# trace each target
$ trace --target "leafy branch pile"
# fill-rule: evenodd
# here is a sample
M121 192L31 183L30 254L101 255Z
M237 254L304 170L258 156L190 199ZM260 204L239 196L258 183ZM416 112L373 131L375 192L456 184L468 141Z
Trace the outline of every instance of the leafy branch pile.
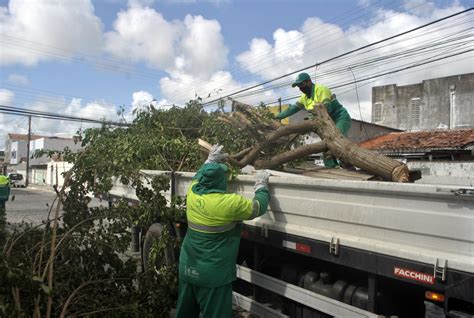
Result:
M130 227L134 225L145 229L155 222L175 220L183 216L182 202L178 200L167 205L167 200L160 194L168 188L169 181L163 177L153 177L150 181L152 188L144 187L146 177L140 173L140 169L195 171L203 162L196 139L203 138L210 142L224 144L226 152L235 153L250 146L256 142L229 125L223 125L218 114L204 112L198 100L189 102L185 108L176 108L166 111L157 110L152 107L136 113L132 125L126 129L106 127L86 130L80 134L83 150L77 154L66 150L60 154L65 160L74 163L72 170L65 176L66 185L53 203L47 220L38 225L23 224L8 228L5 241L0 250L0 317L101 317L105 316L122 317L166 317L176 298L177 286L177 273L175 265L166 265L152 260L151 264L160 264L143 271L137 268L137 261L127 253L130 242ZM141 205L130 206L125 202L119 202L111 207L89 207L92 195L105 193L112 188L112 179L119 175L122 182L134 186ZM166 231L161 241L155 245L151 257L160 260L168 244L180 244ZM268 115L267 111L263 108L258 110Z

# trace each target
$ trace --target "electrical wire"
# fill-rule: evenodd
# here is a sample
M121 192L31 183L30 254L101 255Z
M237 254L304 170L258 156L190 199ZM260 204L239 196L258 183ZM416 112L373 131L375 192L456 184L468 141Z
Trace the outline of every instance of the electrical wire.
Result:
M444 17L411 29L397 34L374 42L338 55L330 58L318 63L314 64L308 66L274 78L263 82L234 92L226 95L218 99L207 102L203 104L204 106L209 105L218 101L223 98L228 98L240 93L244 92L257 87L268 84L275 81L308 69L334 61L342 57L344 57L363 50L399 37L427 27L456 16L472 11L474 8L470 8Z
M33 110L4 105L0 105L0 113L15 115L27 116L43 118L52 119L57 119L69 121L73 121L89 123L104 124L115 126L129 126L130 124L120 122L106 121L94 120L94 119L79 117L63 115L48 112Z
M325 72L321 72L319 75L320 78L329 81L331 77L338 76L346 72L348 68L355 69L359 72L366 70L371 70L380 65L387 66L391 61L399 63L406 59L410 59L414 57L419 56L424 59L425 57L420 55L425 55L429 53L433 54L440 50L451 49L461 44L470 44L472 40L468 38L473 36L472 34L464 35L460 31L452 34L453 35L461 34L460 36L440 41L440 39L436 39L430 42L422 43L425 45L408 47L408 49L391 52L385 55L380 55L368 60L366 59L360 62L354 62L351 64L344 64L335 69L329 70ZM272 90L281 88L288 87L291 82L285 81L285 82L257 89L254 89L245 93L237 94L233 98L242 98L262 93L268 90ZM444 34L441 38L446 38Z

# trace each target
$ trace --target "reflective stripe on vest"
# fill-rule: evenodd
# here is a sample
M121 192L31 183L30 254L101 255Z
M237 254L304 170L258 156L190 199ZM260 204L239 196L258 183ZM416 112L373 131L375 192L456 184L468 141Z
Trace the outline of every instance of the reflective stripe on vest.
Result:
M259 216L260 204L257 200L253 200L253 205L252 214L249 219L250 220L251 220Z
M203 232L212 233L220 233L225 232L231 230L236 227L236 222L233 222L225 225L217 226L210 226L199 224L193 223L188 220L188 227L194 230Z

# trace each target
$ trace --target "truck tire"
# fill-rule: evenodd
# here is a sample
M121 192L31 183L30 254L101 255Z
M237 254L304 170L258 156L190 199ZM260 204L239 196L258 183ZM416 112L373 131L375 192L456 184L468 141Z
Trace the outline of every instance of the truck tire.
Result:
M160 267L164 265L168 265L169 266L175 264L176 262L174 250L172 245L167 246L164 251L164 254L162 258L156 260L155 264L150 264L150 256L151 250L155 241L160 240L163 232L166 226L162 223L153 223L149 228L145 236L142 251L142 256L143 266L145 271L155 266ZM170 236L172 233L170 230Z

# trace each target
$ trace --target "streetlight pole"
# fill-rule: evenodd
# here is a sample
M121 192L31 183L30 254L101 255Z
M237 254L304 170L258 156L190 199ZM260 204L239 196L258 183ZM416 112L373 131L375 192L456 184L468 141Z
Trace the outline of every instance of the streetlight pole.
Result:
M28 116L28 132L27 145L27 149L26 168L26 175L25 186L28 187L29 183L29 168L30 150L31 132L31 116Z

